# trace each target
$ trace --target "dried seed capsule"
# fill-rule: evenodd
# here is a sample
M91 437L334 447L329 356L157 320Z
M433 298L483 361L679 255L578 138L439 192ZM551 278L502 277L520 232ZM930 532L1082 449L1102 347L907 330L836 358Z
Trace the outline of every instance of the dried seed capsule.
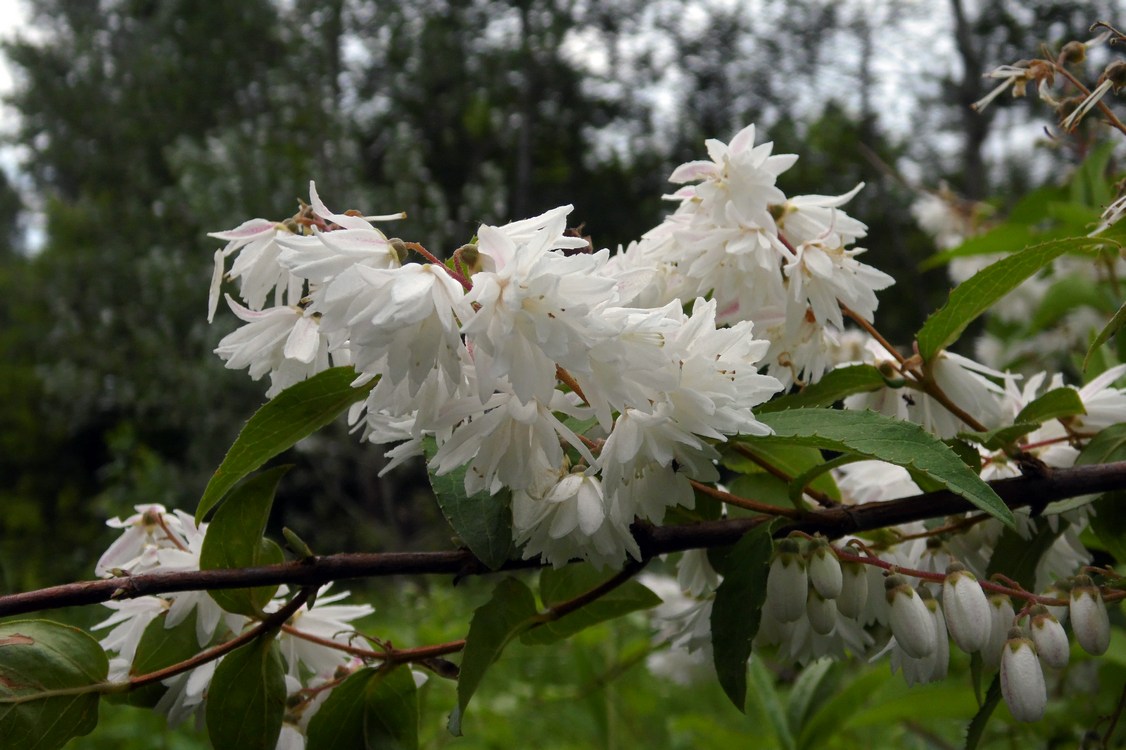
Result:
M1002 695L1010 711L1017 720L1027 722L1037 721L1043 716L1047 701L1046 688L1042 670L1033 642L1022 634L1021 628L1011 628L1002 652L1000 675Z
M1094 585L1090 577L1085 575L1075 577L1075 584L1071 590L1069 612L1072 628L1077 640L1082 648L1092 655L1101 655L1108 649L1110 641L1110 626L1108 613L1098 587Z
M959 648L968 653L976 652L982 649L987 642L990 631L991 618L988 600L975 576L958 563L952 563L947 569L947 575L943 585L942 602L946 617L946 622L950 635Z
M908 656L918 659L923 659L934 653L937 645L937 635L931 614L917 593L910 587L902 576L892 575L885 579L886 598L889 605L889 625L898 644Z
M793 622L800 619L805 610L808 586L807 573L799 542L792 539L783 539L778 544L768 573L766 606L775 619L782 623Z

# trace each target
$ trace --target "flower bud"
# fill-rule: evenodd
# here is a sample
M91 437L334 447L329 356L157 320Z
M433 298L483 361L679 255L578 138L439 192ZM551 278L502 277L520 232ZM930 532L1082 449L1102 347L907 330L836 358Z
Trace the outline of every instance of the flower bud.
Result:
M1035 605L1030 612L1030 635L1041 661L1052 668L1061 669L1067 665L1069 657L1069 642L1063 627L1044 605Z
M811 627L815 632L821 635L830 635L836 627L837 613L837 606L833 599L824 598L816 589L811 588L807 597L806 611Z
M866 566L862 564L851 562L847 562L842 565L842 583L841 592L835 600L838 612L844 616L855 619L860 615L864 608L868 594L868 580Z
M996 670L1000 667L1002 650L1007 639L1008 631L1014 626L1015 612L1009 596L1002 594L993 594L987 599L990 606L990 629L986 644L981 651L983 666L990 671Z
M811 584L824 599L835 599L840 595L843 583L841 567L835 551L828 543L822 540L816 540L810 554L808 573Z
M942 591L942 602L946 617L946 622L950 635L959 648L968 653L977 652L984 647L988 639L991 621L989 603L975 576L958 563L952 563L948 568Z
M946 622L943 613L943 609L935 598L926 587L920 587L919 593L931 617L936 632L936 649L931 658L932 664L930 673L926 680L928 682L934 682L944 680L948 672L950 648Z
M885 579L886 598L889 605L889 625L898 644L908 656L922 660L935 652L937 641L935 627L931 614L917 593L908 585L903 577L898 575L892 575Z
M1002 652L1000 675L1002 695L1012 715L1019 721L1030 722L1038 721L1043 716L1047 700L1046 688L1042 670L1033 642L1024 636L1019 627L1010 630Z
M776 620L785 623L799 620L805 610L808 586L807 574L799 543L792 539L784 539L778 543L776 551L768 573L766 605Z
M1070 596L1069 612L1072 629L1081 647L1089 653L1096 656L1105 653L1109 646L1110 638L1110 626L1108 613L1098 587L1094 585L1089 576L1082 575L1075 577L1075 583Z
M1082 42L1073 40L1065 44L1061 50L1059 57L1062 64L1071 65L1082 63L1086 58L1086 45Z
M1052 583L1048 588L1044 595L1045 596L1066 601L1069 601L1072 582L1068 580L1059 580ZM1069 608L1066 604L1061 606L1050 605L1046 605L1050 613L1062 624L1067 624L1069 612Z

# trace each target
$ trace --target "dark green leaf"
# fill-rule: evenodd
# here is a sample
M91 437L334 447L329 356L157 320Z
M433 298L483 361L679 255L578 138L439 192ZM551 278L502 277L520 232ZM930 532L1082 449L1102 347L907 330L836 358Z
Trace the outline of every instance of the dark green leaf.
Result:
M732 549L726 562L724 579L717 589L710 620L713 646L713 659L719 681L725 692L738 710L745 711L747 682L747 662L751 654L753 640L758 631L763 605L766 595L766 583L773 546L771 535L772 524L763 524L744 535Z
M130 670L130 676L134 677L154 672L191 658L201 651L196 632L196 616L191 614L173 628L166 628L167 613L163 613L149 624L145 630L139 643ZM128 704L140 707L153 708L168 688L158 683L125 693Z
M1097 350L1126 324L1126 304L1123 304L1116 312L1108 323L1099 333L1089 347L1083 363L1083 370L1086 371L1090 359L1095 351Z
M758 407L756 411L762 413L801 407L831 406L852 394L877 390L887 385L885 379L873 365L861 364L842 367L832 370L817 382L806 386L801 390L772 400Z
M310 434L330 423L349 406L365 397L376 381L357 388L351 386L357 375L351 367L336 367L322 372L285 390L258 410L245 425L208 484L197 508L196 521L201 521L235 484L273 457L286 450Z
M285 684L283 663L274 639L269 633L227 654L217 666L208 691L206 722L209 738L215 748L237 748L241 750L274 750L281 731L287 693Z
M764 667L761 661L756 659L751 662L749 670L754 689L752 693L755 701L761 706L762 711L768 720L780 747L786 750L792 750L795 746L793 738L782 702L775 684L774 675ZM745 711L744 706L739 706L740 710Z
M1083 237L1073 237L1045 242L1025 249L1002 259L980 271L952 291L946 304L928 318L916 336L920 356L928 362L957 339L968 325L1000 299L1062 254L1096 248L1101 244L1099 240Z
M990 450L999 450L1038 428L1040 423L1032 422L1019 422L996 429L980 432L960 432L958 437L981 445Z
M813 707L823 702L826 697L826 687L832 687L833 679L827 679L838 662L830 658L823 658L805 665L796 678L790 693L787 711L789 726L799 730Z
M896 678L887 669L875 669L864 673L854 679L844 681L842 688L828 700L821 704L804 723L798 737L797 747L803 750L820 746L826 736L834 736L855 717L860 713L862 708L872 703L874 693L884 684Z
M251 478L238 486L216 513L208 528L200 555L200 570L242 568L284 562L284 555L276 544L263 538L278 483L289 467L276 467ZM251 589L220 590L209 592L212 598L227 611L252 617L256 616L277 591L277 585Z
M416 686L409 667L403 666L386 673L381 673L368 683L364 696L365 704L364 724L366 747L370 750L416 750L418 746L419 703ZM348 747L346 744L335 747Z
M361 750L413 750L418 747L418 732L419 710L416 687L409 667L403 666L387 671L376 668L367 668L356 671L334 689L309 723L306 750L336 750L345 748Z
M99 694L96 690L51 696L51 691L70 691L96 685L107 679L108 663L104 650L92 637L77 628L45 620L18 620L0 623L0 742L6 747L34 750L51 750L62 747L70 738L87 735L97 726Z
M869 411L845 411L822 409L802 409L761 415L760 419L774 430L774 438L746 438L751 445L776 440L843 452L848 452L902 466L913 472L925 476L1010 526L1014 523L1012 513L994 491L945 444L917 425L897 420Z
M585 606L567 614L557 620L545 622L533 629L525 631L521 636L522 642L533 645L543 645L557 642L595 624L619 617L634 611L653 608L661 604L661 599L642 584L632 580L624 583ZM595 588L610 578L614 574L600 571L587 563L566 566L560 570L546 569L540 573L540 595L545 607L551 607L579 596Z
M966 737L965 750L976 750L981 740L987 725L988 721L1001 699L1000 677L996 676L992 682L986 694L984 702L969 724Z
M760 464L735 451L733 446L723 453L723 462L726 467L746 475L748 479L755 477L775 479L774 475L766 474L761 464L768 465L780 471L789 477L795 477L824 462L824 457L818 448L777 441L749 441L740 443L739 447L752 454ZM840 492L832 475L826 474L817 477L810 487L835 500L840 500ZM788 506L785 482L779 482L784 489L780 501L776 504ZM733 493L754 498L754 494L746 494L732 489Z
M490 569L497 570L510 558L514 551L512 536L511 496L509 490L503 490L495 495L483 492L470 496L466 494L464 482L466 467L461 467L441 476L429 471L431 485L443 514L463 543ZM428 438L424 443L427 461L433 457L437 449L433 440Z
M1028 404L1018 413L1014 420L1015 423L1025 422L1041 424L1049 420L1087 413L1077 391L1073 388L1061 387L1049 391Z
M475 611L466 640L458 682L458 705L449 716L448 729L455 736L461 736L461 722L469 701L479 685L487 669L495 662L509 642L533 624L538 613L532 592L524 583L512 578L507 578L498 584L491 599Z
M1029 590L1034 590L1036 567L1042 557L1068 525L1066 521L1058 519L1054 531L1045 518L1037 518L1035 522L1035 532L1031 539L1026 538L1011 529L1005 529L996 543L987 571L987 578L999 572L1016 581Z

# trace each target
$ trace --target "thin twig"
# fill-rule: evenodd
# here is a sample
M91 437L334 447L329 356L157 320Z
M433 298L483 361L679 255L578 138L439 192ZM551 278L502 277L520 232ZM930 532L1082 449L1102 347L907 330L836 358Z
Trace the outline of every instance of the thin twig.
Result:
M784 471L774 466L754 453L749 447L734 441L731 445L733 449L741 455L757 465L768 473L784 482L788 485L793 482L794 478ZM821 506L828 508L837 505L832 499L823 493L810 487L804 487L802 491ZM774 515L784 515L775 511Z

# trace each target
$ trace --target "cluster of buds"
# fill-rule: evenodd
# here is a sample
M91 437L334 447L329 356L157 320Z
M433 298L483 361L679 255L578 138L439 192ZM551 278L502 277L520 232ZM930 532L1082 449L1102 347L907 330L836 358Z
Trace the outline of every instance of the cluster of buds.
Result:
M904 574L893 569L884 579L886 608L875 609L869 601L867 566L850 560L842 564L836 550L823 539L804 540L793 537L778 541L767 579L766 614L776 622L790 624L806 617L812 630L823 637L837 630L842 615L862 627L874 620L887 625L893 637L877 655L890 652L893 670L901 670L908 684L941 680L947 675L951 641L966 654L979 654L987 671L1000 671L1001 692L1015 719L1034 722L1042 717L1047 699L1044 667L1059 670L1068 664L1070 645L1063 623L1069 620L1077 642L1088 653L1099 656L1109 648L1109 616L1100 590L1086 574L1055 584L1052 596L1068 600L1068 607L1032 603L1017 613L1008 594L987 591L972 572L959 562L950 563L944 575L930 574L915 588Z

